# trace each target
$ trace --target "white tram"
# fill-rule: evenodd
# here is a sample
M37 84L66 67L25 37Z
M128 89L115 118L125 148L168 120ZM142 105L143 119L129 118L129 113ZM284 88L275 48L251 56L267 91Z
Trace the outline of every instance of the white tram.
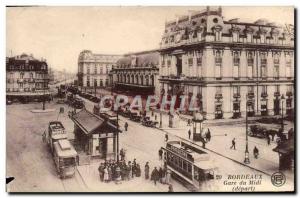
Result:
M218 169L214 165L212 159L211 161L210 156L204 149L195 146L186 142L180 141L170 141L166 143L166 148L162 148L165 150L164 160L165 164L170 171L180 177L197 188L200 186L202 182L212 179L214 179L215 171Z
M73 177L75 174L76 167L77 153L73 147L67 139L61 139L55 142L54 143L54 152L53 154L54 160L58 174L61 177L59 178Z

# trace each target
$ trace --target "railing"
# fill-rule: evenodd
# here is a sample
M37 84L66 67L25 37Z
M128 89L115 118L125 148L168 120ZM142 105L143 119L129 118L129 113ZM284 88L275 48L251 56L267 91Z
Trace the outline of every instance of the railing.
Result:
M288 96L293 96L293 93L291 91L287 91L286 94Z
M280 96L280 92L276 91L278 92L274 92L274 96L277 97L275 96Z
M240 96L241 98L240 93L234 93L233 96L235 98L240 98Z
M223 98L222 94L217 93L216 95L215 93L215 98L218 99L219 99Z
M269 95L266 93L261 93L261 97L267 97Z

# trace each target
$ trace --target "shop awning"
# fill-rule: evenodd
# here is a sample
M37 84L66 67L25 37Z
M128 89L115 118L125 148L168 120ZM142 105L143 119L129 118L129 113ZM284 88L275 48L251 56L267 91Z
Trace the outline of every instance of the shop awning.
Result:
M93 114L85 109L84 109L80 111L73 116L71 118L76 125L86 134L91 134L100 128L104 130L99 130L100 132L107 133L108 131L111 133L115 132L117 131L117 127L112 124L107 122L103 119L100 117Z

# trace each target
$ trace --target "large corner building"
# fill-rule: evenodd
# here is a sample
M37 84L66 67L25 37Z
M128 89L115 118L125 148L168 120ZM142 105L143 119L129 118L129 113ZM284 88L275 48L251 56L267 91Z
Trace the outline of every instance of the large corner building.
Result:
M285 114L293 114L294 102L294 37L293 29L283 27L263 19L250 23L243 22L238 19L224 20L221 8L207 8L205 10L194 13L188 16L181 16L177 20L166 22L165 29L160 45L159 77L160 87L160 95L166 94L179 96L186 95L190 100L194 95L197 99L197 104L200 110L208 119L233 118L244 116L247 110L249 116L258 115L280 115L282 107Z

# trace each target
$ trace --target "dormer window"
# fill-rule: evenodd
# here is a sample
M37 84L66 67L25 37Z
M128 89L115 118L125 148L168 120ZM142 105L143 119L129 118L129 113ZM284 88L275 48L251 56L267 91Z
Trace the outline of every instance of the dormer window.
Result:
M221 36L222 32L220 31L215 31L215 41L221 41Z
M266 35L265 34L262 34L260 35L261 43L266 43Z
M233 42L239 42L239 33L237 32L232 32L232 36Z

